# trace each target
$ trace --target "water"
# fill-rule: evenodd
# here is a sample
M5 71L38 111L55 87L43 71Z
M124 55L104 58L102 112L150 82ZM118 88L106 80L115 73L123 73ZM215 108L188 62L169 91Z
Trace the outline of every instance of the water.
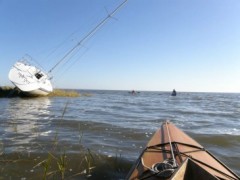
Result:
M18 98L0 98L0 179L41 179L46 176L50 179L59 179L61 176L70 179L123 179L138 156L148 141L156 130L165 120L169 120L196 140L238 174L240 174L240 94L220 93L180 93L175 97L171 97L169 92L141 92L134 95L125 91L95 91L80 91L80 93L91 93L90 97L86 96L75 98L61 98L63 97L26 99ZM60 167L65 167L65 173L61 174Z

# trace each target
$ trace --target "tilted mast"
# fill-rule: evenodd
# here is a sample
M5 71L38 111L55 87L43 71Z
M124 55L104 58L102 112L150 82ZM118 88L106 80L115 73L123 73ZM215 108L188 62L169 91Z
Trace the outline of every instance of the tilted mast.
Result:
M119 5L109 14L98 24L88 33L71 49L52 67L49 71L50 74L60 63L61 63L75 50L82 44L94 35L107 21L109 19L128 1L129 0L126 0Z

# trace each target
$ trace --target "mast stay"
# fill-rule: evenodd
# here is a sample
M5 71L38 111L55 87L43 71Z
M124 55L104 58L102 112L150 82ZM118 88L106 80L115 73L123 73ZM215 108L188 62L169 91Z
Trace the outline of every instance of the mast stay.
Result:
M124 1L119 5L109 14L98 24L88 33L71 49L52 67L48 72L49 73L50 73L59 65L71 54L81 45L95 34L108 20L108 19L112 18L113 15L129 0L126 0Z

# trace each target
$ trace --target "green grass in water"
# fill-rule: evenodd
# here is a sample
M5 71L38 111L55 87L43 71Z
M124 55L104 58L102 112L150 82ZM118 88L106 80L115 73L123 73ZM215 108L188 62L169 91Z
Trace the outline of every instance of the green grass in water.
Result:
M78 92L73 90L69 90L55 89L53 92L48 95L48 97L75 97L86 96L90 96L92 95L87 93L81 94ZM3 97L1 98L8 97L20 97L24 96L19 90L13 87L9 86L2 86L4 87L0 87L0 98Z
M55 89L55 90L47 96L52 97L79 97L80 95L77 91L71 90L67 90Z
M7 86L2 86L4 87L0 87L0 97L15 97L20 96L20 91L19 91L15 89L13 88L15 87Z

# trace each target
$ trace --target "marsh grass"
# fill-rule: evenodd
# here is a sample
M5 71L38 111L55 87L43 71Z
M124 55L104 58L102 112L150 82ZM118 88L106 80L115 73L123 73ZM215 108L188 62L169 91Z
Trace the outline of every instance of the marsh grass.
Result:
M1 87L0 88L0 97L17 97L21 95L20 91L19 91L13 87L9 86L3 86Z
M79 155L75 156L79 158L79 166L78 170L75 171L77 172L72 172L73 167L69 166L71 159L66 152L67 148L63 146L63 150L62 147L62 143L60 149L59 149L58 145L60 144L59 141L59 131L60 130L56 129L55 137L54 137L52 150L48 153L48 157L37 164L34 168L38 167L42 167L43 169L43 175L42 177L44 180L52 177L54 179L56 178L61 180L71 178L71 177L82 176L90 177L91 176L91 172L94 167L94 156L88 148L87 149L83 147L81 143L83 135L83 134L84 133L80 132L81 129L79 124L79 145L80 149L79 151ZM69 101L68 101L65 106L62 112L62 114L59 121L59 124L61 124L67 111L68 105L69 105ZM69 174L69 177L66 177L66 174Z
M87 153L85 155L86 168L86 172L87 176L91 176L91 173L92 169L96 168L93 166L94 162L94 158L92 153L91 153L90 149L87 148Z
M46 180L47 179L47 175L49 174L47 174L49 170L52 159L51 155L49 154L47 159L39 163L38 165L41 165L43 168L43 179Z
M61 179L64 179L65 175L66 168L67 164L66 161L66 157L65 152L61 155L60 156L57 161L58 169L61 175Z
M5 151L4 142L0 141L0 179L9 179L13 178L22 179L27 179L33 177L36 179L45 179L43 180L52 179L73 179L82 178L84 179L92 177L104 177L107 175L103 173L109 172L109 177L114 176L118 177L121 173L126 171L126 168L124 168L124 164L121 159L121 155L113 157L100 156L84 146L82 141L84 137L84 133L79 122L78 129L79 133L76 137L78 142L78 146L79 148L78 152L70 153L72 148L68 146L61 141L61 133L60 129L56 128L53 137L53 141L51 141L50 146L48 143L44 144L37 144L34 146L38 149L37 152L39 153L34 153L27 149L23 152L7 153ZM60 118L56 121L60 124L56 127L62 127L63 121L68 109L69 101L68 100L63 109Z
M13 178L24 179L24 175L28 177L34 177L37 179L68 179L72 177L86 177L91 176L92 170L94 166L95 155L90 150L82 145L83 132L81 132L81 128L79 123L79 137L76 137L79 144L79 152L72 154L67 152L72 150L61 142L60 134L60 130L56 128L55 134L49 148L49 144L36 144L39 153L31 153L27 148L24 152L6 153L4 149L4 142L0 141L0 179L9 179ZM60 127L68 108L69 102L67 102L63 110L58 122L60 123L59 126Z
M88 97L93 95L86 93L81 94L75 90L69 90L57 89L53 89L55 90L46 97L74 97L86 96ZM15 97L26 97L18 89L10 86L4 86L0 87L0 97L4 98Z
M79 92L78 94L78 92L73 90L69 90L55 89L53 92L48 95L48 97L77 97L81 96Z

